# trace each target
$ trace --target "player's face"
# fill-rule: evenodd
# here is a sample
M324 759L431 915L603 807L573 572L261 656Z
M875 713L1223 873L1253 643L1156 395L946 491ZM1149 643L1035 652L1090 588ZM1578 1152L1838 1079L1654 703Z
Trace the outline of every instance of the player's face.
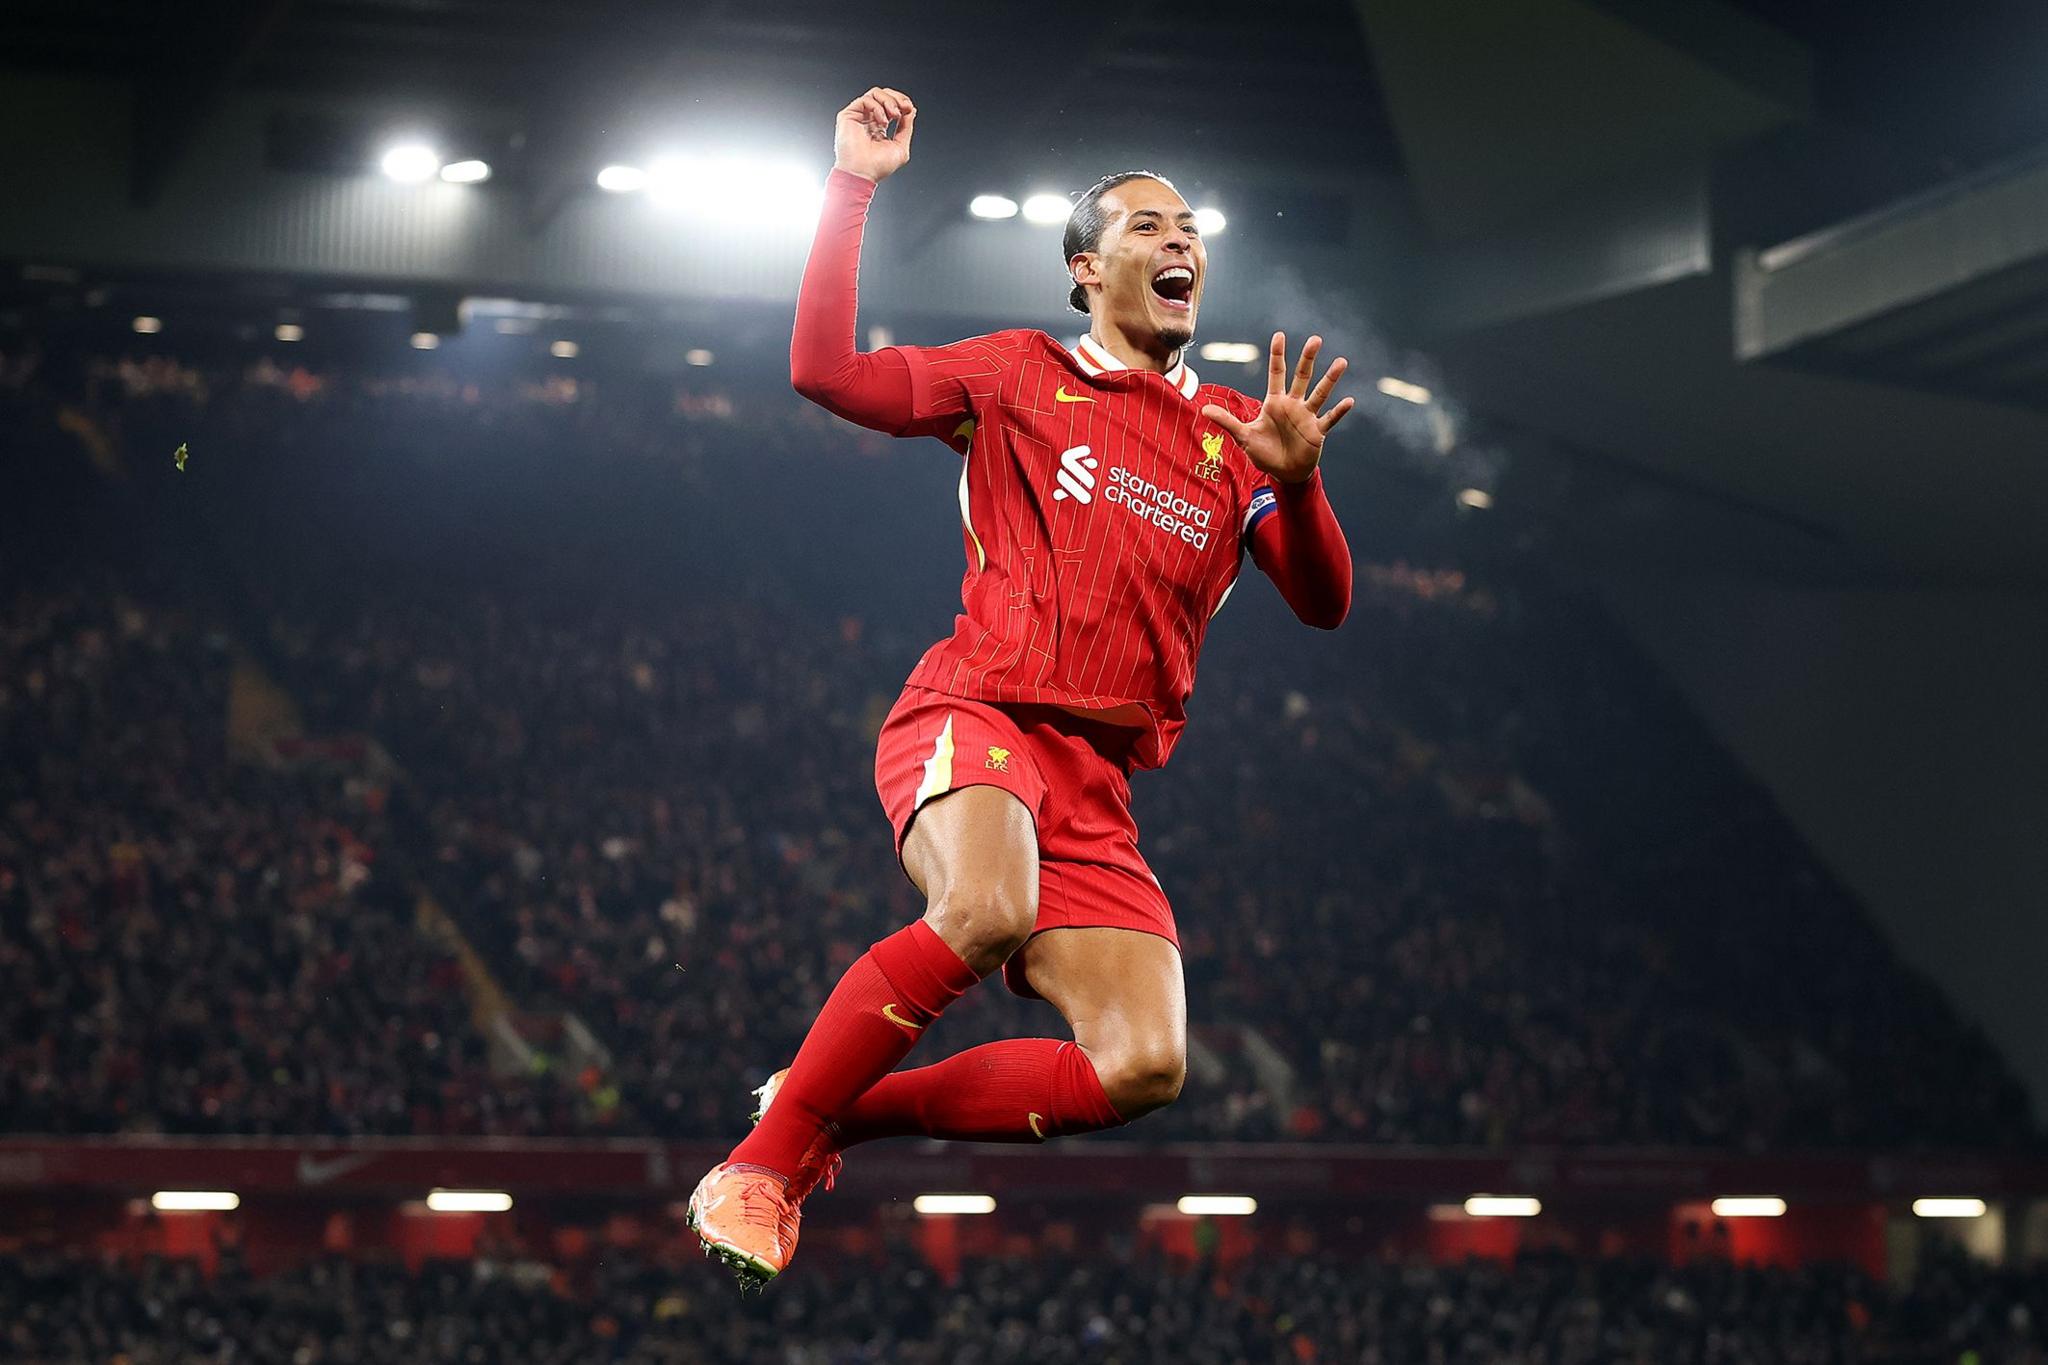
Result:
M1083 269L1092 269L1103 287L1094 305L1110 324L1131 333L1155 335L1169 349L1184 347L1192 339L1206 274L1206 252L1196 230L1193 212L1175 191L1154 179L1137 179L1113 188L1101 200L1108 220L1098 250L1083 259Z

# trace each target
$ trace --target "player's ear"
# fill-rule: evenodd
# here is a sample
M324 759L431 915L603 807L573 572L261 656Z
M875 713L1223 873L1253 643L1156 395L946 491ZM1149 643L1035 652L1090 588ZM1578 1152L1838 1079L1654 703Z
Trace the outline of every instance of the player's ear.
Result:
M1076 254L1070 261L1070 272L1075 284L1080 286L1097 285L1102 284L1102 278L1099 255L1093 251Z

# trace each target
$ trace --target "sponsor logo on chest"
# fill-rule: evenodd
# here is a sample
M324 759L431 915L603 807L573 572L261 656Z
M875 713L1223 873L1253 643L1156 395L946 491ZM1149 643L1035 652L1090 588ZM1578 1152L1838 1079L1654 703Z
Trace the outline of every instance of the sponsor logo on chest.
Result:
M1056 478L1058 486L1054 494L1055 502L1070 498L1083 505L1091 503L1096 480L1093 472L1099 465L1088 445L1080 445L1062 452Z
M1195 501L1120 464L1114 464L1099 480L1105 485L1101 500L1139 518L1159 533L1174 537L1201 550L1209 546L1217 509ZM1094 501L1099 463L1088 445L1078 445L1061 452L1055 477L1054 501L1072 500L1084 505ZM1221 478L1221 447L1219 436L1213 461L1204 442L1205 457L1195 468L1196 477L1213 482ZM1213 466L1216 474L1202 472Z

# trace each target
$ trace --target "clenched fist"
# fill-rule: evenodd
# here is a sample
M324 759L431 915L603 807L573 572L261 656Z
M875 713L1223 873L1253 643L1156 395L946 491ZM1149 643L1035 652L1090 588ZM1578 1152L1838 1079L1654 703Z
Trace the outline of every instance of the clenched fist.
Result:
M835 167L878 183L901 168L909 158L916 111L910 98L894 88L874 87L851 102L837 116L835 128ZM888 130L891 121L897 125L893 137Z

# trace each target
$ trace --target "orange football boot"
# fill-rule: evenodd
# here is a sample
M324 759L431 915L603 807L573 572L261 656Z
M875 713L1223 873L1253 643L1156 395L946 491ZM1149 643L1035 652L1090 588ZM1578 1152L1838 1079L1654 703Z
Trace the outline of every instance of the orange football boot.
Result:
M831 1189L843 1164L829 1127L808 1146L794 1176L787 1179L769 1168L746 1163L724 1163L707 1173L688 1201L687 1222L702 1240L707 1254L715 1256L738 1274L743 1288L760 1288L787 1267L797 1244L802 1202L818 1185ZM758 1124L789 1074L783 1067L753 1092L758 1102L752 1118Z
M798 1203L786 1192L792 1182L770 1168L746 1163L722 1163L707 1173L692 1193L687 1206L687 1223L701 1239L707 1255L715 1256L736 1273L743 1289L761 1287L785 1269L795 1250L799 1219Z

